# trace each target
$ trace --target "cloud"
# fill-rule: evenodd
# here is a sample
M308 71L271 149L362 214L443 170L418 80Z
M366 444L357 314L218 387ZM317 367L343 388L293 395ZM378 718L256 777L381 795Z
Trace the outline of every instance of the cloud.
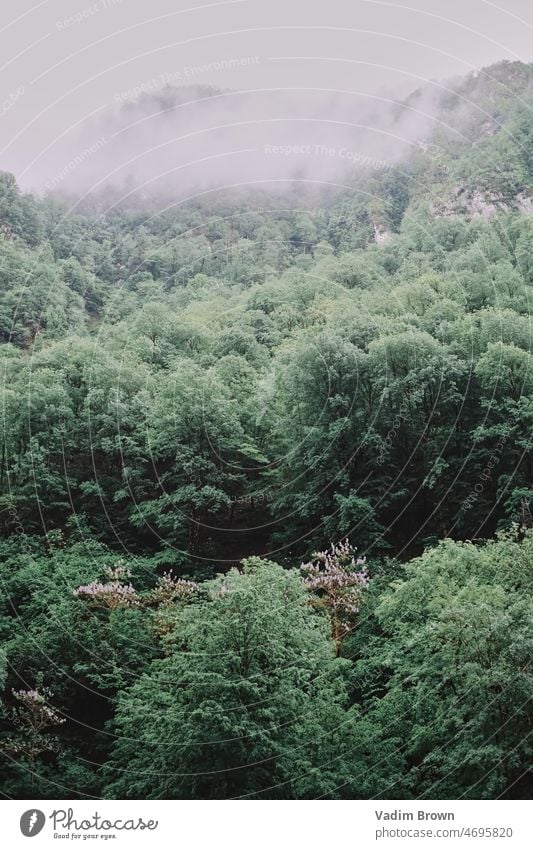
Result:
M258 186L277 190L296 181L317 185L328 183L351 184L361 170L386 171L412 151L435 125L436 89L429 85L410 107L387 95L356 95L350 92L296 89L284 90L226 91L198 86L154 86L151 79L136 100L130 100L138 91L117 93L117 105L99 116L74 141L59 143L42 162L39 184L44 191L71 195L95 194L110 189L119 195L139 194L167 198L180 198L232 186Z

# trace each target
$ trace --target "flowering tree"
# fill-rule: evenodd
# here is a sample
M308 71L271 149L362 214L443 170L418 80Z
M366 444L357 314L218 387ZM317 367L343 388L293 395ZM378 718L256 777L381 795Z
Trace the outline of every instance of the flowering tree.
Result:
M201 591L199 586L196 582L174 577L171 570L159 577L155 588L142 599L146 605L153 605L157 608L154 613L153 626L157 635L162 638L172 633L175 627L174 610L174 605L178 602L188 603Z
M199 586L196 582L175 577L170 570L159 577L155 588L148 596L147 601L156 604L168 604L179 600L188 601L197 594L199 590Z
M108 581L94 581L89 584L81 586L74 590L74 595L92 602L97 605L102 605L110 609L139 605L139 598L131 582L126 583L127 579L131 577L130 571L120 561L113 567L105 567L104 572Z
M10 711L11 722L20 733L16 736L9 736L2 741L2 749L14 755L24 755L32 762L42 753L57 750L57 744L55 739L47 736L44 732L51 726L62 725L66 720L57 713L49 704L49 699L52 695L50 690L44 688L40 690L34 689L12 690L12 694L18 704Z
M36 689L22 690L12 690L12 694L18 703L18 708L16 711L19 721L24 724L34 732L39 734L46 726L63 724L66 720L62 717L49 705L48 700L53 694L45 688L41 691Z
M311 561L300 566L306 575L304 583L313 594L311 603L316 607L326 610L330 617L336 657L340 655L343 640L355 627L357 617L363 592L369 581L368 571L365 567L366 558L356 558L356 551L346 539L336 545L332 544L329 550L313 553Z
M97 605L102 605L110 609L129 607L147 607L153 605L165 605L179 600L188 601L199 591L199 585L195 582L175 577L170 569L157 579L156 588L146 593L138 593L129 580L131 573L120 561L113 567L107 567L103 570L108 581L94 581L89 584L81 586L74 590L74 595L88 600Z

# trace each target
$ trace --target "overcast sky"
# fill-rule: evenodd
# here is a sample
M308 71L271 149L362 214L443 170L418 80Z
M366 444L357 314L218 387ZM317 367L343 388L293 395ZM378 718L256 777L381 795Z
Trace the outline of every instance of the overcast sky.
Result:
M39 186L44 161L52 162L55 150L63 162L73 142L88 128L100 126L97 117L133 96L135 90L157 90L164 82L210 84L223 88L258 89L283 87L402 95L429 79L444 79L503 59L533 62L533 3L529 0L407 0L226 0L208 3L195 0L80 0L20 0L4 3L1 25L0 169L13 171L25 187Z

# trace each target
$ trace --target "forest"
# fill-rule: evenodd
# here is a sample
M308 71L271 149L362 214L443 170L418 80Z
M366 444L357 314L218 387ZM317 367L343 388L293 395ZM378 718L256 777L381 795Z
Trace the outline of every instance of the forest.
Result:
M5 798L240 799L521 799L530 794L533 517L531 302L533 290L533 66L506 62L459 80L437 106L445 120L404 159L385 169L359 168L350 187L230 190L171 204L134 196L121 202L105 190L72 206L71 197L25 195L9 172L0 174L0 385L2 418L0 458L0 791Z

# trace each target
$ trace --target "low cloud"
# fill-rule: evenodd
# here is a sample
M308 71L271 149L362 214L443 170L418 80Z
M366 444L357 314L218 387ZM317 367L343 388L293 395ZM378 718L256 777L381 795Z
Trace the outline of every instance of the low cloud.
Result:
M416 99L416 105L407 106L389 97L359 96L352 93L296 90L225 91L199 86L158 86L152 79L127 92L117 93L118 101L72 142L61 141L41 165L40 187L44 191L79 196L112 189L120 196L136 194L180 198L231 186L256 186L278 190L297 181L319 186L327 183L351 184L360 169L385 171L404 158L430 134L435 122L436 91L430 87Z

